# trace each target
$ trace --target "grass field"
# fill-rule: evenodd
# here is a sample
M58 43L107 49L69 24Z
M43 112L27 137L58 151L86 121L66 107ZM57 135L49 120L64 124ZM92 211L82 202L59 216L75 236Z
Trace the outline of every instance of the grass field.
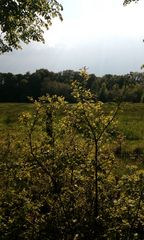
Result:
M30 111L32 109L32 105L31 104L21 103L0 103L0 129L6 128L9 127L14 127L16 124L19 116L22 112L26 111Z
M140 103L123 103L122 106L122 111L119 112L118 117L118 122L120 131L123 132L124 136L125 136L125 140L123 145L126 152L133 152L143 154L144 152L144 104Z
M139 155L142 159L143 158L144 152L144 104L140 103L122 103L121 108L121 112L120 110L117 117L118 119L118 127L120 131L124 134L124 139L122 142L122 148L123 152L126 156L126 158L129 158L130 154L134 159ZM17 126L17 121L20 114L25 111L32 111L32 104L20 103L0 103L0 128L1 130L6 129L4 130L9 129L15 128L16 124ZM106 108L111 108L112 105L108 104L107 104Z

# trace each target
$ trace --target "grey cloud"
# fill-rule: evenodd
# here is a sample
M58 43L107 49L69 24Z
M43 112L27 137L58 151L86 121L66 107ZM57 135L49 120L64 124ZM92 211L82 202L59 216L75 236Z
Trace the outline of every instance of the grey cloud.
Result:
M49 46L38 47L32 46L34 45L27 46L22 50L16 51L9 53L0 56L0 72L24 73L28 71L32 72L37 69L44 68L48 69L51 71L61 71L67 69L79 70L81 67L86 66L89 68L89 72L93 72L97 75L103 75L107 73L116 74L122 74L127 73L131 71L139 71L141 66L144 62L144 46L141 39L134 40L130 39L124 40L126 39L103 39L101 42L97 43L89 41L89 43L82 43L75 47L68 49L63 46L59 47L47 47Z

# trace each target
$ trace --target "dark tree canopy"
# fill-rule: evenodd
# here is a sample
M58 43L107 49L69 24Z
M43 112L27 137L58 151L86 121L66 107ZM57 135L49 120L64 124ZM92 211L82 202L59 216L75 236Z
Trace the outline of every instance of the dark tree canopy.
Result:
M62 20L61 12L63 7L55 0L36 0L38 1L32 0L1 0L0 3L0 54L5 52L12 51L12 49L17 49L21 48L21 41L27 44L31 41L39 41L44 42L44 36L43 38L44 29L49 29L49 27L52 23L52 18L58 17Z

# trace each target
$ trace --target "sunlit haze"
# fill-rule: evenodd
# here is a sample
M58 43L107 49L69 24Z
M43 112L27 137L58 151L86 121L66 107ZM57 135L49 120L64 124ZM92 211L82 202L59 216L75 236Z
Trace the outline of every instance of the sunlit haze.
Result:
M64 20L62 22L57 19L54 20L51 28L45 34L45 44L37 43L32 43L29 45L24 45L23 50L14 51L0 56L0 72L24 73L28 71L32 72L37 69L44 68L56 72L68 69L79 70L82 66L87 66L90 73L94 73L97 75L103 75L107 73L116 74L123 74L128 73L131 71L140 71L140 67L144 62L144 45L143 41L144 35L144 13L144 1L140 0L138 4L133 3L125 7L124 8L122 0L60 0L64 8L63 15Z

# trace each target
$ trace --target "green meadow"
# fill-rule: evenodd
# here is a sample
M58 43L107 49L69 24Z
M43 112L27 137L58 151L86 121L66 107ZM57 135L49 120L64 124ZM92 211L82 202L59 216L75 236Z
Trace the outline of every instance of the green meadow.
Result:
M118 113L118 125L121 133L122 132L124 134L123 145L124 150L128 153L132 153L133 152L136 154L142 155L144 151L144 104L142 103L123 103L121 107L122 110Z
M32 105L31 104L23 103L0 103L0 129L9 128L14 128L16 125L18 121L18 118L22 112L29 111L33 110L32 109Z
M128 158L134 158L134 160L137 156L142 157L143 157L144 149L144 104L142 103L122 103L120 109L117 116L118 121L118 125L119 133L120 131L123 135L121 142L123 157L127 159ZM28 111L32 111L32 104L24 103L0 103L0 129L3 130L9 129L13 130L18 124L18 118L22 112ZM106 109L110 110L115 108L115 104L109 104L111 103L107 104L106 105Z

